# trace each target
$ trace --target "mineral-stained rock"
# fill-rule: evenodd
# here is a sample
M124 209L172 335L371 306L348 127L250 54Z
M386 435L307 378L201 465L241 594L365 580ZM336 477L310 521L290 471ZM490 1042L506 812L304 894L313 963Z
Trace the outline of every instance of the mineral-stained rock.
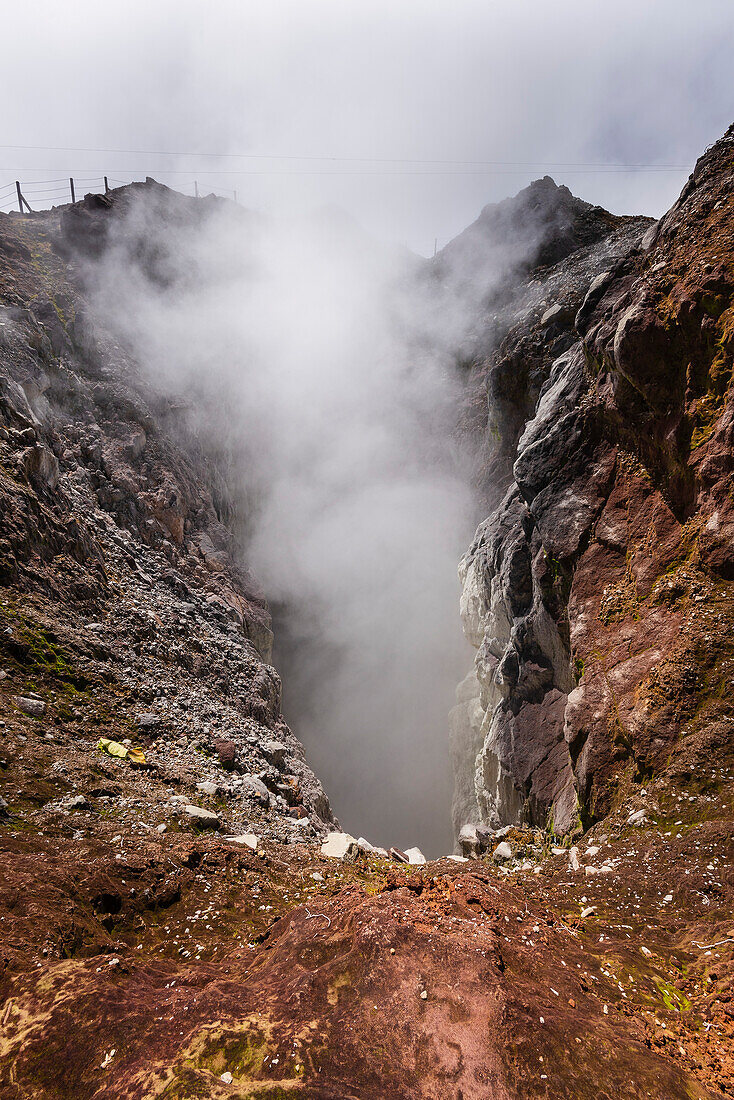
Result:
M215 741L215 748L220 763L226 770L230 771L234 768L237 758L237 747L234 741L223 739Z
M477 649L475 676L464 681L450 723L455 776L454 821L457 834L466 820L493 825L524 821L571 833L608 812L629 785L660 768L698 767L727 739L723 724L732 718L732 695L712 689L720 668L731 659L734 600L728 581L734 576L734 516L730 489L734 460L731 401L734 270L734 129L702 157L675 207L641 240L648 222L608 219L592 246L563 233L563 258L504 293L485 361L478 352L476 377L484 376L488 388L490 445L485 470L488 495L494 506L460 565L465 635ZM570 220L583 215L573 204L565 206ZM575 297L575 312L555 308ZM553 191L545 186L543 200L553 204Z

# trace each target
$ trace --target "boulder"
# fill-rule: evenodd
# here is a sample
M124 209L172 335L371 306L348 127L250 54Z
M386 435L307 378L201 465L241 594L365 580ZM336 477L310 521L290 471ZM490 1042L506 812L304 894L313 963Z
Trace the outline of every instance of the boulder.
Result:
M513 854L512 849L509 843L503 840L495 849L493 853L493 859L497 862L505 862L512 859Z
M418 847L412 847L405 850L407 856L410 864L420 865L426 863L426 858Z
M219 788L216 783L209 781L204 781L196 784L197 790L212 797L216 795Z
M472 857L478 855L479 845L479 840L476 826L472 824L468 823L461 827L458 839L462 854L467 857Z
M207 809L193 805L186 805L183 812L188 816L195 827L201 829L220 829L220 820L217 814Z
M250 833L244 833L244 834L225 836L224 840L244 846L249 847L252 851L257 850L259 839L256 834Z
M40 717L45 713L46 705L42 700L21 696L14 696L13 701L16 707L25 714L35 717Z
M278 770L282 770L287 752L287 747L282 742L275 740L266 740L260 745L263 754L272 766Z
M57 487L59 479L59 465L55 455L46 447L42 445L37 445L30 448L24 453L23 464L27 477L38 487L53 490Z
M214 746L218 756L220 764L225 770L233 770L235 766L237 757L237 747L234 741L225 739L215 740Z
M326 840L322 843L320 851L322 855L332 858L343 859L358 842L349 834L341 832L328 832Z
M270 801L270 793L267 787L258 776L248 774L243 777L241 787L244 793L253 797L263 805L267 807Z
M403 851L395 847L391 847L388 852L389 858L397 862L408 864L410 860L407 854Z

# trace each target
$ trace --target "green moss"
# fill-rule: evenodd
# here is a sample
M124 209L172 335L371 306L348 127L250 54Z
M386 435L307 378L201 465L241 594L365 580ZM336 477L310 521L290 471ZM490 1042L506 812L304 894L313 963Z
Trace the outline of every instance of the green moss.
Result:
M13 637L17 645L16 660L27 668L38 674L49 676L54 679L67 682L73 688L86 686L86 679L77 672L71 663L68 656L52 632L41 627L31 619L28 615L9 604L0 605L0 618L13 630Z
M573 659L573 669L577 684L578 684L584 675L585 663L582 657L576 652Z
M665 1005L670 1011L681 1012L688 1012L691 1008L691 1002L681 991L671 984L666 982L658 976L653 976L653 981L659 992Z

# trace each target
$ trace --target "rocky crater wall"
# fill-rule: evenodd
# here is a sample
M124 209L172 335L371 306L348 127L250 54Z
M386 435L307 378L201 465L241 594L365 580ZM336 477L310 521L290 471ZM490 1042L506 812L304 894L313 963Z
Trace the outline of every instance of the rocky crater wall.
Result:
M466 636L477 651L474 667L461 685L450 725L456 782L453 812L456 833L467 823L492 827L527 821L565 834L592 823L653 774L697 769L711 752L730 750L734 554L731 484L734 245L734 130L730 131L699 160L675 207L657 224L634 218L609 224L600 241L577 248L557 264L534 270L501 315L496 350L474 367L488 394L486 488L492 508L461 563L461 611Z

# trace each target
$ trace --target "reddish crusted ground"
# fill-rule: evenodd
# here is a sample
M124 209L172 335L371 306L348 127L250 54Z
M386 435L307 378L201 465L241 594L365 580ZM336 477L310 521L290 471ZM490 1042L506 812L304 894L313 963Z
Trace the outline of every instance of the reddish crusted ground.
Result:
M734 990L732 898L731 777L713 768L707 782L684 794L652 786L645 797L649 823L639 829L610 819L590 840L601 848L581 864L612 863L606 875L569 871L567 856L547 854L535 871L506 874L484 862L452 863L449 859L406 870L378 860L344 863L323 859L314 846L267 844L255 853L219 838L174 830L163 835L95 809L72 811L66 821L40 823L22 808L4 827L0 899L3 957L0 1095L19 1098L164 1097L462 1098L621 1097L687 1098L731 1095L734 1085ZM122 796L146 783L141 822L156 821L155 779L112 761ZM7 789L16 781L10 764L5 773Z

